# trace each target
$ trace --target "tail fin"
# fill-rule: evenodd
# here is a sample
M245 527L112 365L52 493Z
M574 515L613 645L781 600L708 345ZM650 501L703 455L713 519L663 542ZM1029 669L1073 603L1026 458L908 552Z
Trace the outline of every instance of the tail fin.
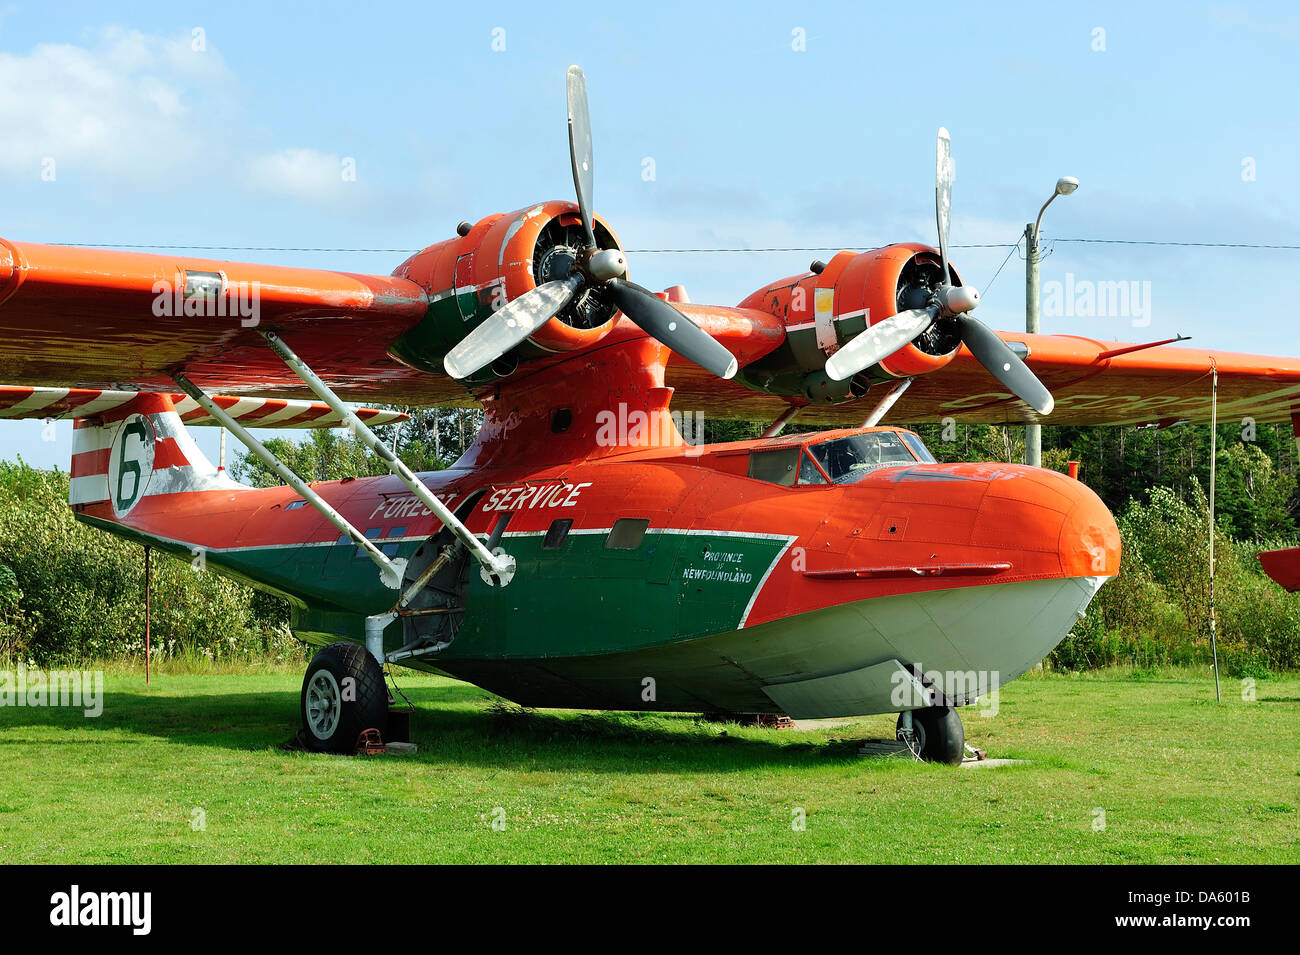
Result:
M208 460L186 429L169 395L160 393L142 393L94 418L79 418L75 420L69 503L79 509L107 503L118 521L124 520L145 498L208 491L231 491L248 490Z

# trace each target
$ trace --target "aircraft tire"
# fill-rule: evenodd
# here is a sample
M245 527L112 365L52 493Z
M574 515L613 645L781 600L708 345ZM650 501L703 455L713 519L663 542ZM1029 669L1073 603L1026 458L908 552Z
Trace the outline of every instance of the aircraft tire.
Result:
M912 711L913 731L917 740L919 755L923 760L953 765L960 764L964 757L964 730L958 711L951 707L928 707Z
M350 754L356 751L359 735L367 729L377 729L382 736L387 730L388 705L386 687L381 667L365 648L349 642L337 642L318 651L312 659L304 677L300 699L304 743L310 751Z

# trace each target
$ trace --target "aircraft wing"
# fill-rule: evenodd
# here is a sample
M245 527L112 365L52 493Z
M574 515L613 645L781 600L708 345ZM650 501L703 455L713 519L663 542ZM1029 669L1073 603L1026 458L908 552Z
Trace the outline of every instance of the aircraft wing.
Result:
M390 345L425 318L432 301L424 286L406 278L274 266L155 254L0 241L0 381L10 386L110 391L175 391L171 373L179 370L210 394L244 397L310 398L314 396L267 346L258 330L274 330L322 380L345 400L425 406L471 406L477 404L463 383L402 364L389 355ZM706 317L716 338L744 363L776 347L784 337L782 322L769 314L703 306L693 312ZM624 318L608 341L644 335ZM566 356L534 362L530 374Z
M12 386L124 391L175 391L171 373L181 370L208 393L239 397L314 398L257 332L272 328L342 399L416 405L473 405L475 401L461 382L401 364L389 355L390 345L423 320L432 303L425 287L407 278L228 262L177 256L0 241L0 381ZM1170 346L1144 348L1074 336L999 333L1003 340L1028 347L1027 364L1055 395L1056 409L1044 422L1076 425L1205 422L1210 418L1212 369L1219 371L1218 411L1222 420L1249 415L1261 422L1283 421L1300 411L1300 359L1246 355ZM1029 424L1036 413L1006 392L963 346L944 368L917 378L888 415L892 422L923 422L952 417L964 422ZM666 383L675 388L674 408L721 418L772 420L800 397L769 395L717 377L675 354L669 360ZM737 357L742 368L779 347L787 332L780 318L759 310L685 305L686 313ZM882 389L878 384L860 401L804 408L800 421L844 425L861 423ZM607 342L644 334L623 318ZM534 374L566 359L562 353L536 361L525 374Z
M934 422L950 416L963 423L1023 424L1035 422L1068 425L1170 424L1183 421L1209 422L1211 413L1212 371L1218 369L1218 416L1222 422L1249 415L1259 422L1283 422L1300 413L1300 359L1220 352L1168 345L1136 349L1132 343L1109 342L1074 336L998 332L1004 341L1028 346L1027 364L1056 397L1053 414L1042 418L1000 386L963 345L945 368L916 378L888 414L888 421L912 423ZM757 393L733 382L722 382L674 356L670 361L666 382L675 388L674 407L698 411L713 417L772 420L789 405L784 398ZM846 404L804 407L797 419L802 422L844 425L860 425L885 387L877 384L864 398Z
M270 351L257 329L272 328L346 400L419 404L466 403L466 391L458 382L403 366L387 355L389 345L424 316L429 302L422 286L403 278L228 262L175 256L0 241L0 382L18 386L67 386L93 389L175 391L169 372L183 368L191 379L210 393L310 397L300 380Z

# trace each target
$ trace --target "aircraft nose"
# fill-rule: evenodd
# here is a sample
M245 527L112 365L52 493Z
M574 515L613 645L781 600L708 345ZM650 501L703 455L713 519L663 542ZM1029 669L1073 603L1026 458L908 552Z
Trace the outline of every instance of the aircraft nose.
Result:
M1121 539L1115 520L1107 507L1093 491L1081 482L1062 476L1066 482L1072 484L1076 493L1075 505L1063 522L1058 547L1063 575L1071 577L1086 576L1114 577L1119 571L1121 552Z
M1057 472L1015 465L1003 465L989 483L986 502L1005 524L1004 532L1027 549L1042 552L1044 557L1055 551L1062 577L1110 577L1118 573L1121 550L1120 535L1113 517L1101 499L1084 483Z

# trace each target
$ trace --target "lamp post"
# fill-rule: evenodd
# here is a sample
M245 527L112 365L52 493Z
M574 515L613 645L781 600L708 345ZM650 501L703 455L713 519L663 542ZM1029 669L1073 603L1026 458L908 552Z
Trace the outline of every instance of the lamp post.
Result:
M1026 245L1026 332L1036 335L1039 331L1039 237L1041 220L1046 209L1056 197L1073 193L1079 186L1078 178L1063 177L1057 180L1054 192L1042 206L1034 223L1027 224L1025 229ZM1041 425L1032 424L1025 427L1025 464L1041 468Z

